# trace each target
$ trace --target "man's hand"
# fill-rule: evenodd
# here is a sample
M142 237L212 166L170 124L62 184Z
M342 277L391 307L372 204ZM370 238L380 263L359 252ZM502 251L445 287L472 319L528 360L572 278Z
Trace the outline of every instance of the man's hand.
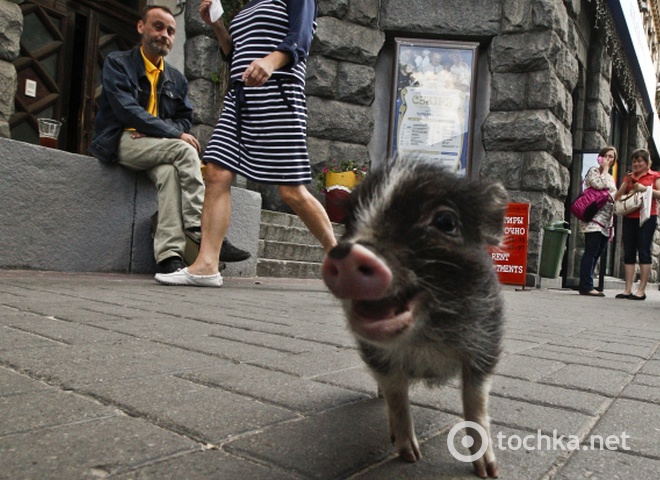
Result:
M193 136L193 135L183 132L179 138L183 141L193 146L197 151L198 152L200 152L201 148L201 146L198 140Z

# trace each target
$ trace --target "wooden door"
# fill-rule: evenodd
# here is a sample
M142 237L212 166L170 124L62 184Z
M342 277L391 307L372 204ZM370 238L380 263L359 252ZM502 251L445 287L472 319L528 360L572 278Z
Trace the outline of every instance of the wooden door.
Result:
M95 0L28 0L21 4L24 20L20 57L14 62L18 76L15 113L10 120L12 139L38 144L37 118L55 118L63 123L57 148L77 153L85 153L92 137L95 106L100 90L100 73L105 58L111 51L129 49L139 41L136 26L140 10L146 5L146 0L106 0L102 3Z

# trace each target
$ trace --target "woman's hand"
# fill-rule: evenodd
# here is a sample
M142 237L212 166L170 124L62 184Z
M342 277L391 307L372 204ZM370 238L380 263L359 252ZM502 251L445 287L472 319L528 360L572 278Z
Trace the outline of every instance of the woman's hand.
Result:
M287 53L279 51L274 51L265 57L252 61L251 63L246 69L241 78L245 85L251 87L258 87L263 85L271 76L273 72L286 65L291 61L290 55Z
M210 8L212 1L213 0L202 0L199 9L200 16L204 22L210 25L212 24L210 16Z
M242 80L246 86L253 87L258 87L263 85L271 76L274 70L273 65L267 61L267 57L266 57L252 61L251 63L244 72L242 76Z

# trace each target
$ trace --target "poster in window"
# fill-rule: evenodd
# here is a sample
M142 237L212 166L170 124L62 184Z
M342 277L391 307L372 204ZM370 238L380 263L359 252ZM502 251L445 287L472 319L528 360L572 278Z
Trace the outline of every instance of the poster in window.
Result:
M390 154L439 162L454 171L464 174L469 173L476 66L477 43L466 43L395 38L395 64L390 122Z

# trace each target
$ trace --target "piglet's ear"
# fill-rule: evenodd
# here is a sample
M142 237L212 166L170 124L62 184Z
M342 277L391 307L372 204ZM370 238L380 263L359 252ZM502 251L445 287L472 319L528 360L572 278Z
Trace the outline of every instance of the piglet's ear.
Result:
M500 243L503 235L503 227L505 214L509 200L508 193L501 183L484 183L480 190L481 203L480 226L482 236L485 242L492 245L496 245Z

